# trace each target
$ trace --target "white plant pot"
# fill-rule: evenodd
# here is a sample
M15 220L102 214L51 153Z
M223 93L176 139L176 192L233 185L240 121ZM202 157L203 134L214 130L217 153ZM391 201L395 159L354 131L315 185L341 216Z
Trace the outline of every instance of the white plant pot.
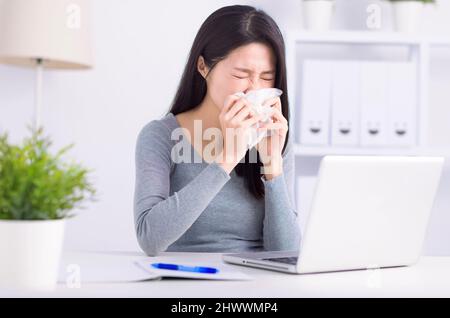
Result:
M335 5L334 1L330 0L303 0L303 11L304 25L306 29L313 31L325 31L330 29L331 21Z
M27 290L50 291L56 287L60 259L64 235L65 222L62 218L61 220L0 220L0 288L16 290Z
M399 32L414 33L418 29L420 21L421 15L423 11L424 4L420 1L400 1L392 3L393 7L393 11L395 30Z

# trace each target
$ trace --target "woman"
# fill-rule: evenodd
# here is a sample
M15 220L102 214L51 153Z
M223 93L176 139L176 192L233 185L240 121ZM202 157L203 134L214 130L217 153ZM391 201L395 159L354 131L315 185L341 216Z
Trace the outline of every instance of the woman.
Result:
M265 13L252 7L236 5L222 8L210 15L201 27L194 41L189 58L171 109L164 118L150 122L139 133L136 148L136 184L134 202L135 227L139 244L147 255L155 255L163 251L218 252L232 252L274 250L295 250L299 248L300 236L297 214L294 208L294 163L292 141L288 137L288 124L289 114L284 46L282 35L276 23ZM275 87L284 91L283 96L271 99L265 104L271 107L271 122L261 125L259 132L272 131L250 150L246 148L249 131L263 118L252 109L250 102L235 93ZM182 140L185 152L193 152L194 162L179 161L177 146L180 140L173 140L173 132L183 128ZM216 138L212 143L215 147L214 155L206 156L202 150L211 145L211 138L205 137L205 132L216 129L221 132L221 138Z

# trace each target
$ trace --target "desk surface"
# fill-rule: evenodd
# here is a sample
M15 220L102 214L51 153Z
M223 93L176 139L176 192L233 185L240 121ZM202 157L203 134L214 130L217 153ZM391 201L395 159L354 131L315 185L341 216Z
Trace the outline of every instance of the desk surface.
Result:
M0 296L80 297L170 297L183 298L188 297L197 298L260 297L264 298L301 297L450 297L450 257L423 257L415 266L382 269L378 270L364 270L328 273L296 275L232 265L238 270L248 274L255 279L248 281L217 281L201 280L167 279L127 283L83 283L80 288L70 288L65 284L59 283L55 291L47 293L13 293L0 289ZM104 258L121 262L142 259L145 255L135 252L72 252L64 254L63 261L74 262L94 258L99 259ZM163 253L162 255L175 255L188 260L207 261L221 261L221 254L201 253Z

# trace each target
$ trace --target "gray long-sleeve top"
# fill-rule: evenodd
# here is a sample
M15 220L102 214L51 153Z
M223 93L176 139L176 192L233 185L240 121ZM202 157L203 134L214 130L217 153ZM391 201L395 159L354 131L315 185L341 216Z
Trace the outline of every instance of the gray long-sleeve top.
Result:
M238 176L234 170L229 175L219 164L205 162L185 137L181 140L172 140L172 131L180 127L176 118L171 112L164 117L150 122L143 127L138 135L135 154L136 176L134 199L134 216L136 233L139 245L147 255L152 256L164 251L205 252L233 252L281 250L297 250L300 244L301 236L297 213L294 207L294 157L291 137L283 157L283 173L270 180L263 180L265 191L264 199L256 199L248 190L242 177ZM179 142L184 143L184 149L191 152L193 162L180 162L177 151L173 151L173 147Z

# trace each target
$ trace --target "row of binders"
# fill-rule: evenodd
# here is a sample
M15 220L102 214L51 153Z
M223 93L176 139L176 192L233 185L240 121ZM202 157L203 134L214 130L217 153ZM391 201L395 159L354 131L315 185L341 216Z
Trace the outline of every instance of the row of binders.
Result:
M304 145L331 146L412 146L416 144L418 129L416 121L419 95L418 89L416 64L411 62L332 60L305 60L303 64L303 71L301 85L301 102L299 122L300 126L300 143Z

